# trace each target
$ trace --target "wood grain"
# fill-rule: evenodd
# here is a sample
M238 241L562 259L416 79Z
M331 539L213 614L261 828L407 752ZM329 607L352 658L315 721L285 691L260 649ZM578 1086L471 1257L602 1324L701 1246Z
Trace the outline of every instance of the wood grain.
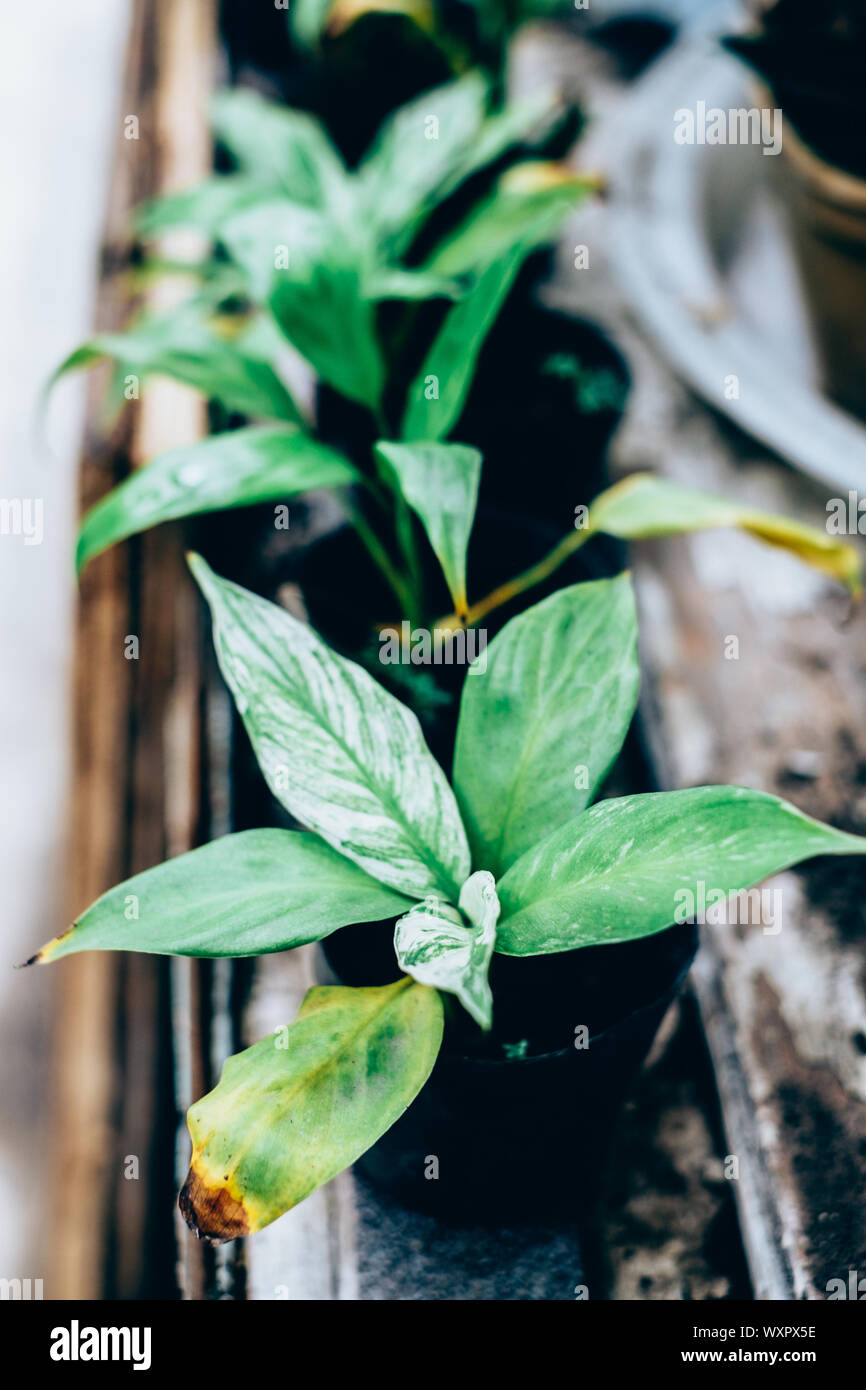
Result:
M197 607L183 573L178 538L162 531L100 557L83 576L77 625L70 907L74 914L117 880L194 844L199 819L198 730L200 677ZM51 1284L54 1297L129 1297L165 1294L173 1273L171 1207L166 1205L173 1176L166 1125L175 1123L168 1054L168 973L160 960L95 953L68 961L57 1028ZM96 312L98 328L121 327L130 308L121 271L129 263L129 212L143 197L187 183L211 166L205 112L213 49L214 16L211 0L140 0L134 8L111 197L102 256L105 273ZM157 451L198 437L207 425L202 402L189 393L165 385L149 391L108 438L101 431L99 382L91 390L81 485L82 510ZM140 139L123 138L122 115L138 115ZM123 643L130 634L139 638L139 660L125 660ZM138 1159L138 1180L123 1176L126 1157Z
M866 1100L863 869L857 863L817 861L802 871L781 874L766 887L779 891L780 923L707 925L695 978L722 1102L729 1152L740 1164L734 1186L757 1298L823 1299L829 1282L866 1261ZM643 716L662 785L681 786L723 781L764 788L849 831L866 832L866 732L863 697L866 668L866 614L788 557L731 534L712 534L635 549L633 560L642 618L642 653L647 673ZM677 479L745 499L821 526L826 519L825 494L717 425L639 348L642 384L619 453L631 466L651 464Z

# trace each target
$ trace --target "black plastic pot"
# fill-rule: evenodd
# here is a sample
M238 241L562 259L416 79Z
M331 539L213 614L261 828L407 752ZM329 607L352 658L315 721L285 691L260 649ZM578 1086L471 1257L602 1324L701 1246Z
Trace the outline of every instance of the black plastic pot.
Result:
M596 1205L618 1117L632 1081L646 1057L665 1012L686 977L697 947L697 929L684 925L636 942L522 959L494 955L491 971L495 1028L486 1039L457 1006L449 1008L442 1051L429 1081L401 1118L357 1164L364 1176L408 1205L449 1218L477 1222L510 1220L586 1219ZM321 981L354 985L380 984L398 976L391 943L393 923L343 929L320 947Z

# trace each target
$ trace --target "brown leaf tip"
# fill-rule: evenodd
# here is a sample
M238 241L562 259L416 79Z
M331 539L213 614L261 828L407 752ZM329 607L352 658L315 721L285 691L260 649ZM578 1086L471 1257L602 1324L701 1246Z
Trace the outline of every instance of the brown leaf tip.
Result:
M25 968L34 964L45 963L53 958L57 949L74 931L76 924L74 923L59 936L54 938L33 955L15 968Z
M193 1166L189 1172L178 1198L178 1205L185 1222L197 1237L205 1239L212 1243L225 1243L250 1233L249 1219L242 1204L223 1186L210 1186Z

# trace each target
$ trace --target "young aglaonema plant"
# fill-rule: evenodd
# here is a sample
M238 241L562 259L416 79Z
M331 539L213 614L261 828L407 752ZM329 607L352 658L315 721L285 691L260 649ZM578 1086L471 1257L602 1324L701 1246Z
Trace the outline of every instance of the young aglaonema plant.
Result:
M444 440L459 420L483 345L528 253L554 238L570 210L594 187L593 182L549 161L521 159L496 176L493 169L555 126L562 110L548 92L504 111L491 112L488 84L473 72L394 112L357 169L349 172L318 121L304 112L281 108L244 91L221 93L214 111L217 136L236 162L235 170L147 207L138 228L145 240L180 225L193 227L216 248L204 262L171 267L197 282L195 291L167 312L141 315L125 333L100 334L71 353L56 375L110 358L115 364L115 400L157 375L170 376L204 393L224 425L240 414L247 422L157 457L93 508L84 520L78 544L78 568L115 542L169 519L287 499L312 488L342 488L350 520L391 585L402 582L388 551L411 535L412 519L395 521L392 495L366 445L367 437ZM351 460L318 436L289 383L292 351L305 361L310 374L355 413L364 441ZM468 186L468 208L447 205ZM479 177L487 179L482 196L473 193ZM165 262L156 259L153 274L166 273Z
M218 1086L189 1109L192 1163L179 1200L188 1224L211 1240L229 1240L266 1226L356 1159L398 1119L426 1083L443 1042L444 999L467 1011L482 1037L496 1017L488 976L492 952L521 957L637 940L672 926L684 889L736 892L813 855L864 854L866 840L819 823L773 795L742 787L706 786L673 792L630 795L593 802L620 750L635 708L639 679L635 606L629 575L564 588L508 622L464 681L451 782L429 752L414 715L360 667L334 653L311 629L280 608L215 575L201 558L190 563L211 608L218 658L270 791L304 829L260 829L231 834L138 875L103 896L34 959L47 962L85 949L124 949L195 956L238 956L281 951L319 940L341 927L394 918L395 981L374 987L316 987L309 991L295 1020L226 1062Z
M422 528L440 561L450 591L454 623L473 622L550 575L578 547L599 530L626 538L734 524L794 550L839 579L856 582L852 551L824 533L639 475L596 499L589 515L534 567L470 606L466 592L466 555L480 481L481 455L468 445L446 442L460 421L483 345L527 253L552 237L591 183L560 167L536 161L514 163L458 221L439 231L419 265L406 260L433 218L471 179L555 123L558 109L547 94L506 110L491 111L488 84L473 72L401 107L385 124L358 169L348 171L319 123L303 112L280 108L244 91L222 93L215 106L216 132L238 167L146 208L140 224L144 235L189 223L214 241L220 254L192 268L202 277L199 292L159 317L140 319L128 333L100 335L71 355L61 371L109 357L119 365L120 378L167 374L204 392L226 415L241 414L251 422L159 455L97 503L84 518L78 541L78 568L117 542L165 521L271 502L280 505L310 490L332 489L392 593L397 617L428 626L437 616L439 597L425 592ZM320 437L289 391L282 366L290 344L319 381L367 416L368 434L349 453ZM442 300L436 327L417 315L420 300ZM379 312L385 300L402 302L396 329ZM400 372L406 358L419 365L407 383Z

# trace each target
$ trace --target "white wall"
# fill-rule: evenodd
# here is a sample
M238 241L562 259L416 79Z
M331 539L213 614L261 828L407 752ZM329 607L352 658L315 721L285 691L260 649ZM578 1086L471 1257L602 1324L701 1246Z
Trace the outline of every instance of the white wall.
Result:
M83 382L71 381L59 387L40 438L35 419L36 398L45 377L62 356L90 331L103 212L120 109L123 51L129 19L129 0L45 0L37 5L5 5L0 16L0 499L42 499L44 520L42 544L26 545L23 536L0 532L0 1213L0 1277L41 1277L49 1234L39 1222L39 1198L46 1147L47 1044L54 982L36 970L18 974L10 969L61 928L63 847L69 762L69 684L74 586L71 557L76 508L76 466L82 426Z

